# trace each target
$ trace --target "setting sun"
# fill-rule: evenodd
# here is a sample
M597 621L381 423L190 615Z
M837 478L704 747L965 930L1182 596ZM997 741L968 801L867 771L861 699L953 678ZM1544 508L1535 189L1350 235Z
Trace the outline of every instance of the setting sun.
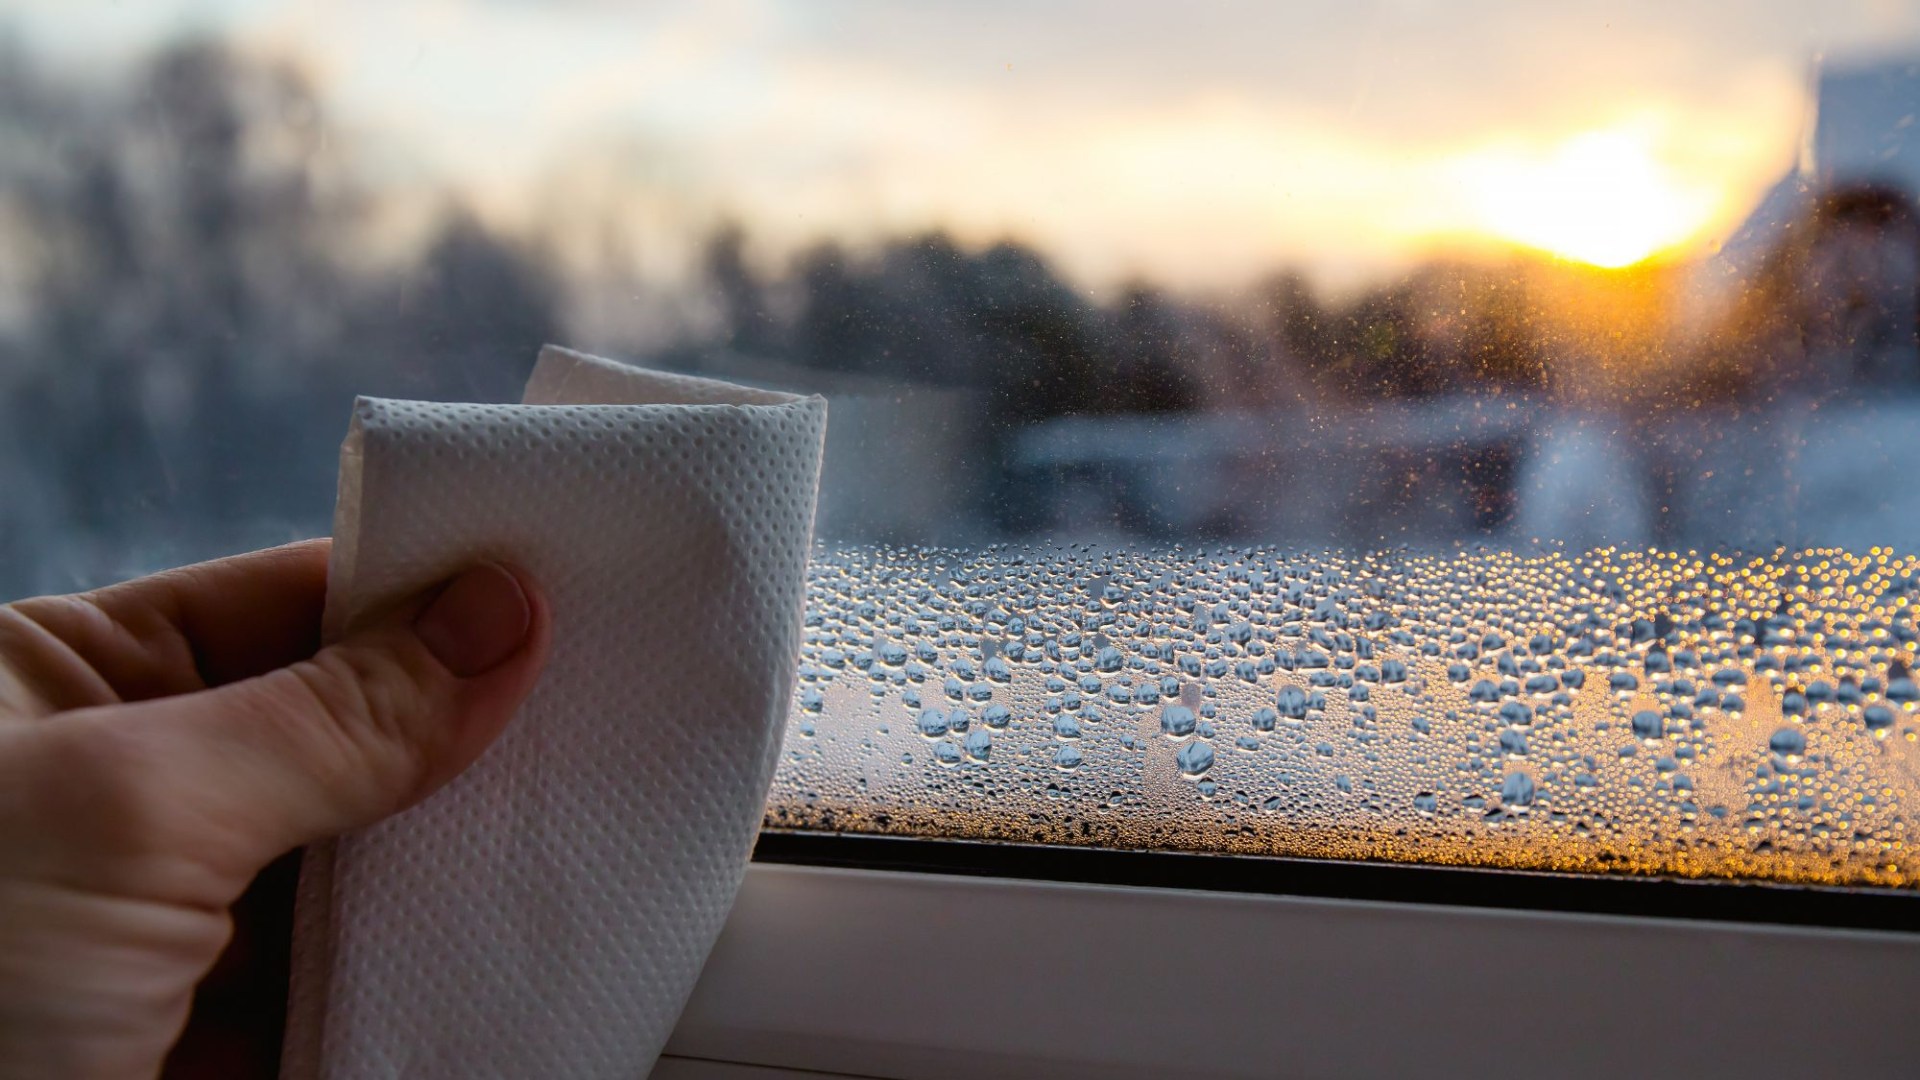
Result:
M1604 268L1623 268L1695 238L1714 216L1720 200L1711 189L1683 182L1659 157L1652 133L1644 129L1629 127L1583 132L1540 151L1502 147L1471 153L1455 160L1452 175L1479 228L1496 238Z

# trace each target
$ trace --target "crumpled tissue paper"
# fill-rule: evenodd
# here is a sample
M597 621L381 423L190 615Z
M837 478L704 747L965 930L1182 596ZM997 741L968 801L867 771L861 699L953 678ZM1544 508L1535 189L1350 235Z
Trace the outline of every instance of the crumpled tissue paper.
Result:
M548 346L518 406L359 400L344 448L325 621L328 634L481 558L524 566L543 588L554 617L550 660L541 680L499 742L450 786L394 819L308 850L302 870L284 1076L309 1078L638 1077L649 1071L671 1031L741 883L779 747L794 674L826 416L826 401L642 370Z

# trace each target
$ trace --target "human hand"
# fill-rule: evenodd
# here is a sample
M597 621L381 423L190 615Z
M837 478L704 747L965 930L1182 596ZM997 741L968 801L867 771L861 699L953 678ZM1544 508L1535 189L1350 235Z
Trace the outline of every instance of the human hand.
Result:
M195 986L215 963L234 928L228 910L262 868L296 846L381 819L420 800L471 764L501 731L539 676L550 636L548 610L526 578L493 564L479 564L324 649L317 648L329 546L323 539L201 564L75 596L35 598L0 607L0 1076L147 1077L155 1074L186 1022Z

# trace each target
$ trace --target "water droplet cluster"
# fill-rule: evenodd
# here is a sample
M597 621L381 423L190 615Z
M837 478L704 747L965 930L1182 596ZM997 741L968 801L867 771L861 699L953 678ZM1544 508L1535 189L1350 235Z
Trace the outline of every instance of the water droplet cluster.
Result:
M972 839L1899 887L1920 883L1910 819L1920 792L1920 694L1915 678L1920 559L1877 549L1738 556L1604 549L1581 556L1483 551L1444 555L992 547L980 550L860 548L816 552L794 711L767 811L767 826Z

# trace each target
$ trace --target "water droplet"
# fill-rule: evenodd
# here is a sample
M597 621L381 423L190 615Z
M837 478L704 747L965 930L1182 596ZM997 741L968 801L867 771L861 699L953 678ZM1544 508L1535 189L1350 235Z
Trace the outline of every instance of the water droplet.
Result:
M1530 724L1533 719L1533 711L1529 706L1517 701L1508 701L1499 708L1499 717L1503 723L1516 726Z
M1193 710L1183 705L1171 704L1164 707L1161 713L1160 723L1162 734L1170 738L1183 738L1194 733L1197 721Z
M1291 719L1303 719L1307 715L1308 705L1307 692L1299 686L1290 684L1279 688L1276 697L1276 709L1279 715Z
M1524 772L1509 773L1502 785L1501 798L1503 803L1509 806L1528 806L1534 801L1536 788L1534 780Z
M1208 770L1215 761L1215 752L1210 744L1200 740L1195 740L1182 747L1177 755L1180 770L1187 776L1197 776Z
M989 760L991 751L992 742L990 732L983 728L971 732L964 741L964 748L967 756L975 761L984 762Z

